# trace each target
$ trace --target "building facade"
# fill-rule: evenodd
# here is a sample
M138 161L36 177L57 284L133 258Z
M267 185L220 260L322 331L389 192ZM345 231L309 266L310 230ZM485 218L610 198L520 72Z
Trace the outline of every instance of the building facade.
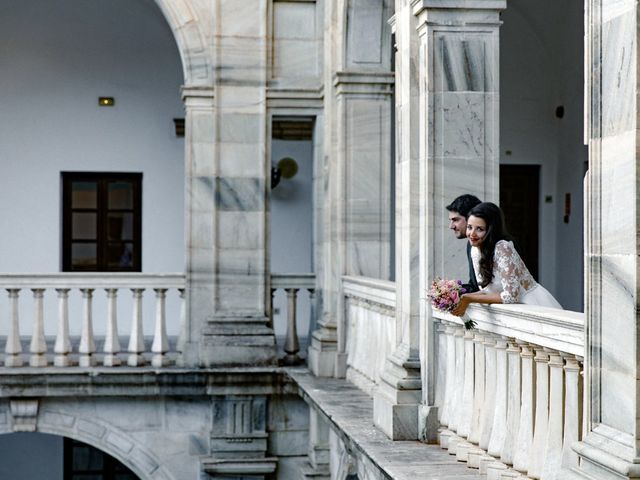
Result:
M437 478L423 460L437 450L453 479L463 470L492 478L637 478L637 338L636 3L628 1L434 0L53 0L0 0L3 76L0 86L0 156L6 171L0 183L5 206L3 252L4 363L0 370L0 431L9 437L16 455L52 434L44 451L58 460L74 449L62 437L90 445L114 458L140 479L251 478ZM447 231L445 205L462 192L502 204L528 255L526 261L568 310L543 310L519 305L470 308L478 329L466 332L454 317L431 311L425 292L434 276L464 277L464 246ZM60 479L92 473L70 459L60 461ZM404 468L376 448L402 451ZM296 330L307 339L301 351Z

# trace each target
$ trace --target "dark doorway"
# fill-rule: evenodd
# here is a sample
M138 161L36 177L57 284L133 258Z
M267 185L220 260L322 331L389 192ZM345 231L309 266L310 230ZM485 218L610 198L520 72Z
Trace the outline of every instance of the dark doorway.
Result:
M515 239L519 252L531 274L538 279L538 246L539 224L539 189L540 165L500 165L500 205L504 213L508 230Z
M65 437L64 448L64 480L139 480L139 478L119 461L104 452L84 443L71 439Z

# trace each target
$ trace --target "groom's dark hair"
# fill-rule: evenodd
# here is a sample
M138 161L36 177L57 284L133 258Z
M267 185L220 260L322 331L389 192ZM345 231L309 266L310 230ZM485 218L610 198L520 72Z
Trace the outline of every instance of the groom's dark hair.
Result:
M482 202L475 196L470 194L466 194L459 196L455 199L448 205L445 208L449 211L458 213L466 218L468 217L470 210Z

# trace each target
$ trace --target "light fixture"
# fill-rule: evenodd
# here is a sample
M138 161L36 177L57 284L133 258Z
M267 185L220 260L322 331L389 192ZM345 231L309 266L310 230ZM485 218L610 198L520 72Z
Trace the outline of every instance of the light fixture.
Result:
M277 165L272 167L271 172L271 188L273 189L277 187L280 182L281 178L289 179L294 177L298 171L298 165L296 161L292 158L288 157L284 157L278 161Z
M184 137L185 135L185 119L183 118L174 118L173 120L175 129L175 133L176 137Z
M115 101L114 97L99 97L99 101L98 102L99 106L113 106L115 105Z

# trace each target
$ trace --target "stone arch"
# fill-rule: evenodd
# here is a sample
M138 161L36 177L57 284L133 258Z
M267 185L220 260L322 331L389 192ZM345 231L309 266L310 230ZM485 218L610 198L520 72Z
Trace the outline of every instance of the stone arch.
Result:
M33 429L27 429L11 427L10 423L0 424L0 434L9 434L21 431L28 431L65 437L80 441L97 448L115 458L132 471L142 480L176 480L161 463L155 455L127 433L107 422L68 413L46 411L37 414L37 421Z
M185 86L197 86L210 85L212 81L212 72L204 35L201 30L199 20L189 0L155 0L173 32L177 44L183 67L184 82Z

